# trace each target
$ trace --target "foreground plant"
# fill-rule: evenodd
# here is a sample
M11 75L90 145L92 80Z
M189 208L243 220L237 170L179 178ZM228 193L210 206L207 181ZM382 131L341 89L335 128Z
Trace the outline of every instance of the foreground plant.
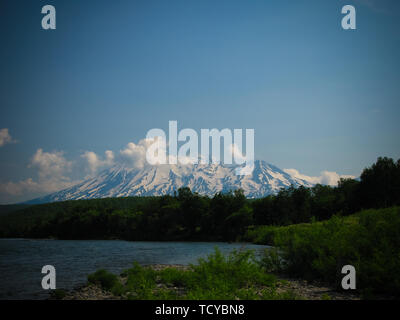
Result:
M198 263L189 267L185 270L169 267L158 271L148 267L142 267L137 263L131 268L123 272L119 278L104 270L98 271L88 277L89 282L101 285L104 289L109 290L115 295L127 299L181 299L200 300L223 299L227 300L242 299L256 300L261 299L294 299L298 298L292 291L288 290L281 291L277 290L279 282L274 275L268 274L255 258L253 251L235 251L225 256L216 248L214 253L210 255L205 259L199 259Z

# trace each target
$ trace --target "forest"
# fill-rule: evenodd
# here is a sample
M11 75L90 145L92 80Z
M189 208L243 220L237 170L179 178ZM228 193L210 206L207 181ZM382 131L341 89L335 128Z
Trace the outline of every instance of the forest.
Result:
M376 208L383 208L400 205L400 158L396 163L392 158L380 158L370 167L364 169L359 179L343 179L334 187L319 184L311 188L300 187L283 189L277 194L258 199L247 199L241 189L208 197L193 193L187 188L181 188L175 194L158 197L135 197L66 201L24 207L12 212L5 211L0 216L0 237L48 238L65 239L122 239L136 241L144 240L161 241L242 241L249 230L262 226L286 226L294 224L328 220L334 215L347 216L363 209Z

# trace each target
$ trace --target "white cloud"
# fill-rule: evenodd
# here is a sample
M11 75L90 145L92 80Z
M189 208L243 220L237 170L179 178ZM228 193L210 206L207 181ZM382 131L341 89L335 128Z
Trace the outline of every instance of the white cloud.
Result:
M86 160L87 167L92 175L98 172L99 169L111 166L115 164L120 164L126 167L130 168L141 169L148 165L148 162L146 158L146 153L149 147L154 143L154 139L141 139L137 144L133 142L128 143L125 148L119 151L119 153L116 157L113 152L109 150L106 151L104 160L99 157L95 152L90 151L86 151L80 156Z
M8 128L2 128L4 129L0 129L0 147L1 147L7 144L14 143L16 142L11 136L9 133L9 132Z
M86 151L80 156L83 158L87 161L88 168L92 175L98 172L98 170L107 166L110 166L114 164L114 154L112 151L108 150L106 151L105 152L105 159L101 160L97 154L91 151Z
M34 179L30 178L16 182L9 182L0 185L0 192L15 196L26 194L39 194L55 192L69 187L77 183L79 181L72 181L67 175L71 170L72 166L72 162L66 160L62 152L54 151L56 152L45 152L41 149L38 149L32 158L28 167L35 168L38 170L38 177L36 182Z
M39 178L45 180L51 178L57 177L57 178L62 180L67 178L63 175L72 168L72 162L66 160L63 155L63 152L57 152L59 151L51 152L45 152L44 153L42 149L38 149L34 155L29 166L30 167L35 167L39 169Z
M62 151L46 152L39 148L35 153L31 159L28 167L37 170L37 177L24 179L19 181L11 181L0 184L0 200L4 202L21 201L58 191L72 186L83 180L75 180L70 177L72 174L77 175L81 174L84 179L84 170L80 171L75 162L67 160ZM95 175L101 169L119 163L131 168L141 169L148 164L146 157L146 150L154 143L154 139L143 139L136 144L132 142L127 144L125 148L121 150L117 156L110 150L105 151L103 158L92 151L85 151L80 157L85 160L86 170L89 170L90 174ZM74 172L71 171L74 165Z
M137 169L141 169L148 165L160 165L170 163L174 163L184 165L194 164L199 162L199 156L195 157L190 154L188 155L184 154L174 155L167 153L167 142L160 137L150 138L140 140L138 144L131 142L122 150L120 150L120 157L119 161L126 166Z
M27 179L22 181L16 182L9 182L0 185L0 192L15 196L23 194L25 192L36 192L39 186L37 182L34 181L30 178Z
M325 185L336 186L337 185L340 178L355 178L355 176L349 175L341 175L335 172L326 171L322 171L320 175L321 176L308 176L300 173L298 170L294 169L283 169L283 171L287 173L296 178L298 178L314 184L321 184Z
M128 143L124 150L120 150L121 159L124 164L129 166L133 168L140 169L144 167L147 163L146 152L150 145L154 143L154 139L141 139L138 144L132 142Z
M0 198L3 202L22 201L61 190L72 186L83 180L74 180L70 177L72 173L73 162L66 159L62 151L46 152L40 148L34 154L28 166L30 168L37 169L37 178L28 178L24 180L16 181L11 181L0 184ZM147 139L142 139L138 144L132 143L128 143L126 147L120 151L119 157L116 158L113 152L109 150L105 151L104 157L98 156L95 152L89 151L85 151L81 156L91 174L96 174L99 169L119 163L134 168L142 168L147 164L146 155L146 150L154 141ZM82 178L84 178L84 172L77 172L82 174ZM75 172L80 170L75 166Z

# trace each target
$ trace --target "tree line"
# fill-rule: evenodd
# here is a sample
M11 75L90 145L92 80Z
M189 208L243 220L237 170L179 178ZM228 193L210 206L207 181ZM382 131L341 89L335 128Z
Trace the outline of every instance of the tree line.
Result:
M283 189L277 194L258 199L247 199L241 189L226 193L218 193L212 197L203 196L193 192L188 188L181 188L175 194L158 197L136 197L83 200L59 202L32 206L0 217L0 237L22 237L41 238L52 237L62 239L108 239L178 241L184 240L205 241L234 241L240 239L249 226L268 225L281 226L305 222L326 220L336 214L345 216L360 210L370 208L383 208L400 204L400 158L396 163L392 158L380 158L370 167L364 169L359 179L341 179L336 187L317 185L311 188L300 187Z

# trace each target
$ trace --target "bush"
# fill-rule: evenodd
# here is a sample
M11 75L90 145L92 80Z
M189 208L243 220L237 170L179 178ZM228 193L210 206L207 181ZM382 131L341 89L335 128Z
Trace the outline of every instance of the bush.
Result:
M127 295L128 299L153 299L153 291L156 285L156 278L157 272L149 268L145 268L141 266L135 261L133 268L127 270L127 279L125 287L125 292Z
M188 286L190 283L190 271L181 270L171 267L164 269L160 271L160 277L161 281L167 285L178 286Z
M275 232L277 227L273 226L255 226L257 227L249 228L247 231L244 236L242 240L251 242L257 244L262 244L271 245L273 244L274 232Z
M283 258L282 259L282 255L277 248L271 247L273 248L268 248L264 250L264 254L261 259L260 263L264 269L268 272L281 272L286 269L285 268L285 262Z
M343 265L349 264L355 267L357 274L357 287L362 292L370 294L382 293L399 296L400 292L400 208L395 207L386 209L363 211L348 217L333 216L329 221L280 227L276 227L273 233L273 242L282 252L281 259L277 259L272 256L273 252L267 252L263 260L265 264L279 270L284 270L292 275L309 279L320 279L339 286L342 277L341 270Z
M117 276L103 269L101 269L90 275L88 277L88 282L90 283L97 284L101 285L102 288L107 290L111 290L115 284L116 285L118 283L118 279Z

